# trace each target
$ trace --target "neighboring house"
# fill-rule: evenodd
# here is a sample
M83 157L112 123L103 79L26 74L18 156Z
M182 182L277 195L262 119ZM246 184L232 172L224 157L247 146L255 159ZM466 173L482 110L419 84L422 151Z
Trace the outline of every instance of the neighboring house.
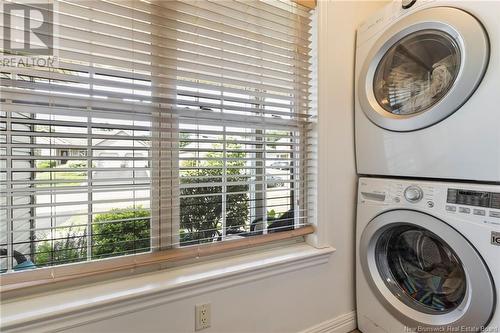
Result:
M129 135L126 131L120 130L109 133L115 135L116 139L103 139L94 144L94 156L96 159L94 163L96 169L111 168L120 168L124 170L116 170L110 171L98 170L92 172L92 179L100 184L108 183L112 184L114 179L119 179L122 185L124 179L129 179L132 181L139 178L146 179L150 177L150 170L140 169L149 167L149 143L145 141L131 140L119 140ZM112 149L117 146L121 149Z
M108 139L96 140L96 142L93 146L95 149L94 157L98 158L96 165L97 168L106 167L116 168L117 167L123 168L132 167L148 167L148 161L147 159L149 146L148 142L136 140L119 140L122 138L130 135L127 131L121 130L116 131L111 131L108 135L115 135L116 139ZM100 160L106 157L111 157L111 160ZM136 149L133 153L125 148L130 148L131 150ZM120 149L113 149L113 147L120 147ZM131 159L133 157L135 161Z
M99 139L95 141L92 148L109 147L110 152L103 149L97 151L93 157L99 158L106 157L110 157L114 158L119 157L125 160L132 157L139 158L148 156L147 152L141 153L135 152L133 154L121 148L129 147L132 149L139 144L139 148L150 147L146 141L120 140L120 137L129 136L131 135L123 130L117 130L115 131L110 131L108 135L115 135L117 139ZM87 149L69 147L74 144L70 138L58 137L38 137L36 143L42 145L64 146L64 148L44 148L40 149L40 156L69 157L80 157L83 159L87 159ZM131 161L117 161L107 160L97 162L96 167L131 167ZM61 159L56 159L56 166L66 164L69 160ZM147 159L143 163L136 161L135 167L142 167L147 166ZM113 147L120 147L121 149L113 149ZM55 150L55 154L50 153Z
M64 148L57 148L53 149L49 148L39 148L40 156L47 156L47 160L51 158L48 156L59 157L81 157L82 159L86 158L87 154L87 150L79 148L68 148L73 144L70 138L58 137L36 137L36 144L43 145L52 145L56 147L60 146L64 146ZM55 166L67 164L68 160L66 159L55 159ZM55 150L55 154L50 153Z
M87 155L87 151L82 149L56 149L56 156L67 157L80 157L85 158ZM65 164L69 161L68 160L62 159L56 161L56 165L61 165Z

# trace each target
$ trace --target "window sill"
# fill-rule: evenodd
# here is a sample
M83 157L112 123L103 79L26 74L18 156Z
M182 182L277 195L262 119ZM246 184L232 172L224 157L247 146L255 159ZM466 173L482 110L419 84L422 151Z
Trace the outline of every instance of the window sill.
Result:
M33 332L65 329L158 305L251 281L304 268L326 263L334 248L316 249L304 243L260 252L230 257L178 268L94 284L79 288L75 288L2 302L1 332L15 332L28 331Z

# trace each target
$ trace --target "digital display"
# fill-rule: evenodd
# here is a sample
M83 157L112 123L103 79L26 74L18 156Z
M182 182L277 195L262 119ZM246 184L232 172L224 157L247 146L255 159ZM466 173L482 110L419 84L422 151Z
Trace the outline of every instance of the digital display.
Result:
M447 203L463 205L477 206L481 207L492 208L500 209L500 193L496 193L476 191L469 190L453 189L448 189Z
M491 193L491 202L490 206L491 208L500 209L500 193Z

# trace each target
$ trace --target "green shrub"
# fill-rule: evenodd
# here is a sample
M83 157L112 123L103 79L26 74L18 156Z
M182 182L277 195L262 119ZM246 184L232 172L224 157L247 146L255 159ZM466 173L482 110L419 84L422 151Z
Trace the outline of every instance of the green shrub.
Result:
M38 266L52 265L69 263L84 260L86 260L87 255L86 240L86 232L74 232L70 229L64 237L50 241L50 240L39 242L36 247L36 251L34 255L34 263Z
M43 169L54 168L56 165L56 161L52 160L44 160L40 161L37 161L36 164L36 168L39 169Z
M71 160L67 162L67 167L70 168L86 168L87 166L87 161L83 160Z
M150 211L141 207L135 208L130 207L125 209L112 209L109 213L97 214L94 218L94 222L92 228L92 258L102 258L112 256L150 251Z
M222 222L222 186L189 187L181 189L180 216L180 241L181 245L188 245L206 242L210 242L216 237L221 236ZM181 178L181 184L195 184L200 182L207 183L220 183L223 176L222 152L209 152L206 160L199 161L191 160L185 161L183 166L192 168L184 172L185 177ZM238 230L247 223L249 210L248 185L240 184L227 186L226 215L226 229ZM229 182L244 182L248 179L243 176L245 152L239 152L240 145L228 145L228 151L226 157L228 158L226 176Z
M92 226L92 257L95 259L119 255L149 251L150 247L150 211L140 207L138 208L127 208L124 210L114 209L107 213L99 214L95 216L94 222L98 222ZM87 259L87 236L85 232L75 232L70 229L66 235L58 239L38 242L34 258L34 263L38 266L64 264Z

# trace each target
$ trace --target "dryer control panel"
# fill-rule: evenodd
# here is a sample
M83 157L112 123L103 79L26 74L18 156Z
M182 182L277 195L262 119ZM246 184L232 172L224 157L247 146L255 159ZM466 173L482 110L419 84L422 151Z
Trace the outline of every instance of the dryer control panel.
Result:
M436 0L420 0L416 1L410 0L393 0L384 6L364 22L358 27L356 43L358 46L363 44L378 33L382 31L401 17L415 11L419 8L428 6Z

